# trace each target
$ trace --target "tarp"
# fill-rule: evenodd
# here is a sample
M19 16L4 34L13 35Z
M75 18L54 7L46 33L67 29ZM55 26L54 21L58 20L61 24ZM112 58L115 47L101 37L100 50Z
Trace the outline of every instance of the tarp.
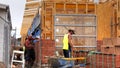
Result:
M32 35L34 38L38 38L39 37L40 39L41 29L39 28L40 27L36 28L34 32L33 31Z
M28 31L28 35L32 34L35 30L40 24L41 20L40 22L41 19L39 14L37 14L33 20L31 27Z

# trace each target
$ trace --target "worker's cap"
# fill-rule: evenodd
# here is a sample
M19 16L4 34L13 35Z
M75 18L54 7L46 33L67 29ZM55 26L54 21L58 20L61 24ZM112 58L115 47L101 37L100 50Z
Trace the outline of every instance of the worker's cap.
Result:
M70 32L72 32L72 34L75 34L75 31L71 29L67 30Z

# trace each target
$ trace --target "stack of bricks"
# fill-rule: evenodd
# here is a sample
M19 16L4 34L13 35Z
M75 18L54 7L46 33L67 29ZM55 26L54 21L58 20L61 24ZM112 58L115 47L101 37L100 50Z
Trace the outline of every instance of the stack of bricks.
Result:
M101 52L105 54L112 54L116 55L115 58L115 64L116 68L120 68L120 38L106 38L104 39L103 40L103 45L101 45ZM108 59L111 60L113 59Z
M120 68L120 55L116 55L108 54L96 54L96 61L95 66L93 63L93 67L96 66L96 68ZM93 60L92 62L94 62Z
M120 55L117 55L115 60L116 64L116 68L120 68Z
M55 41L51 40L42 40L42 44L41 42L42 46L41 49L42 53L41 51L42 58L42 62L43 64L47 63L47 58L45 58L46 56L51 57L49 56L54 56L55 54Z
M99 53L99 52L97 52L93 54L91 56L88 56L88 57L86 55L88 54L88 52L82 52L78 54L83 54L79 56L83 56L86 57L87 59L86 59L86 62L88 65L86 65L86 68L120 68L120 55L113 55L113 54L104 54L104 53ZM85 54L86 54L86 55ZM78 63L79 63L79 62Z
M89 56L87 56L89 52L85 51L80 51L76 52L77 54L77 56L82 57L80 56L85 57L86 57L86 62L87 64L85 68L120 68L120 55L106 54L105 54L101 52L96 52L93 54ZM81 62L82 61L77 60L76 62L75 60L75 64L77 64Z
M109 54L105 54L101 53L102 54L97 53L93 55L93 57L92 55L90 60L91 66L91 68L115 68L115 62L114 59L115 61L115 56Z
M106 54L111 54L120 55L120 51L119 53L120 49L120 38L106 38L104 39L103 40L103 45L101 45L101 52L105 53Z

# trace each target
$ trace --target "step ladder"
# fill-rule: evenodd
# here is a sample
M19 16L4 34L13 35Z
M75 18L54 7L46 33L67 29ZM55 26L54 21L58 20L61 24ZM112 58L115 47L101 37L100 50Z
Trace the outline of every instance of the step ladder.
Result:
M17 63L22 63L22 68L24 68L25 64L24 55L24 51L21 51L13 50L12 58L11 63L11 68L12 68L14 62ZM15 56L16 54L20 54L21 56L21 60L15 60Z

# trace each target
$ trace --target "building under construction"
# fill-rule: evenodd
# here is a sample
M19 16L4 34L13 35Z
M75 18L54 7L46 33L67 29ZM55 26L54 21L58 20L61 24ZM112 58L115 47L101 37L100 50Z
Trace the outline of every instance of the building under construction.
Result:
M84 68L119 68L120 66L120 37L120 20L120 0L41 0L43 1L35 0L27 0L26 4L26 8L25 8L23 21L21 31L22 40L21 41L21 45L24 46L25 40L26 37L36 32L36 31L40 31L37 35L39 34L41 40L37 43L35 43L36 49L35 54L36 52L36 57L37 63L41 66L44 64L49 64L44 66L49 66L50 63L52 67L53 66L57 64L50 62L49 61L50 57L56 56L56 52L58 52L59 56L63 56L62 49L63 42L62 44L62 42L64 34L67 33L68 29L72 29L75 30L75 34L72 39L75 50L73 52L73 58L65 59L66 60L74 60L74 66L80 64L77 68L81 68L82 66L81 64L86 63L83 67ZM81 61L79 57L83 57L85 58L85 62ZM48 58L44 57L49 57L49 60ZM65 68L67 67L62 67Z

